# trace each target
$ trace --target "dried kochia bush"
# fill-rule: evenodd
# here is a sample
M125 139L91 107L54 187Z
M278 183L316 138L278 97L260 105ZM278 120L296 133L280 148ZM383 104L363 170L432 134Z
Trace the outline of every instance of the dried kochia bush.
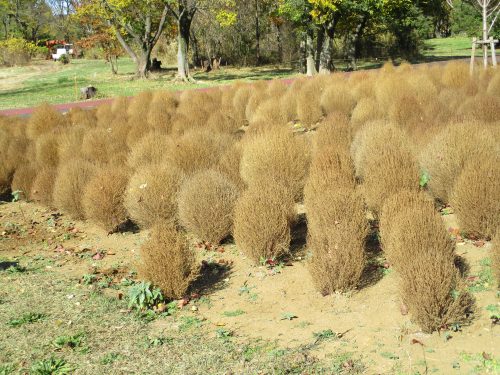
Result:
M142 245L140 252L140 262L138 265L139 276L144 279L149 281L161 289L165 298L170 299L178 299L185 296L191 283L198 277L200 268L196 260L196 256L194 250L190 249L188 241L182 233L178 232L172 223L159 222L153 227L150 239Z
M181 225L201 240L208 241L214 244L218 244L225 238L232 233L234 208L238 194L238 188L223 174L214 170L208 170L197 173L185 181L180 190L178 200L178 208L179 218Z

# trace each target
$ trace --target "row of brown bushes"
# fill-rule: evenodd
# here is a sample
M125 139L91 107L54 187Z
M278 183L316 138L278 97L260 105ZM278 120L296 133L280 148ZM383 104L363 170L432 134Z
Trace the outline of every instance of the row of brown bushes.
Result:
M93 220L109 232L129 218L143 228L153 228L151 240L143 248L143 276L161 286L169 297L180 297L196 274L193 257L180 229L187 230L199 239L219 243L232 234L239 249L256 262L289 253L297 202L306 205L311 276L318 290L324 294L354 289L360 285L366 265L365 241L370 232L369 219L379 219L384 250L400 276L402 298L423 328L430 331L466 313L466 292L461 300L449 299L461 286L461 277L455 272L452 247L444 238L432 199L452 204L464 231L488 239L495 235L500 216L499 196L500 74L485 70L470 78L466 64L452 63L447 65L413 68L407 64L396 69L389 64L377 72L362 72L349 75L326 75L311 79L297 79L289 86L279 81L243 84L207 91L185 91L179 96L166 92L143 92L131 100L119 97L111 104L87 111L74 108L64 116L46 105L39 107L30 119L0 118L0 194L21 189L27 198L59 209L76 218ZM429 179L427 192L420 192L423 171ZM434 282L443 288L441 297L433 297ZM407 230L401 223L413 220L417 225ZM420 311L418 305L423 302L430 310ZM185 268L173 268L172 264L185 264ZM430 273L437 275L424 281L424 276Z

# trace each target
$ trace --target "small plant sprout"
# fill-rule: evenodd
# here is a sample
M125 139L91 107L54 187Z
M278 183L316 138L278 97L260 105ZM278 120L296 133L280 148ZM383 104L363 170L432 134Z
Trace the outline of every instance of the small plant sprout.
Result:
M233 336L233 332L229 330L222 328L218 328L216 331L216 337L225 341L226 341L231 337Z
M64 375L72 373L75 370L70 366L67 363L64 359L59 359L52 357L49 359L41 360L34 363L31 368L30 374L39 375Z
M66 348L73 349L74 349L81 346L83 342L84 336L83 332L78 334L70 336L60 336L55 339L53 343L56 349L61 350Z
M7 323L10 327L18 327L25 324L29 324L37 322L42 320L45 319L46 315L41 313L27 313L18 318L14 318L10 319Z
M129 289L128 294L129 304L127 305L131 308L138 310L145 310L153 308L159 304L164 302L164 298L160 289L151 285L151 283L143 281L143 282L132 285Z
M283 313L280 320L286 320L290 321L299 317L294 314L295 313L288 312L284 312L286 313Z

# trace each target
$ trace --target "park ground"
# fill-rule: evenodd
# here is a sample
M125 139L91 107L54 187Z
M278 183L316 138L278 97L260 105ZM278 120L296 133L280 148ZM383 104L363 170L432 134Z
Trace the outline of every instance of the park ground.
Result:
M255 266L229 242L215 249L192 241L200 262L205 261L203 276L191 301L176 301L162 314L136 312L128 309L127 296L130 285L137 281L135 266L141 245L148 236L148 231L109 234L87 222L73 221L56 211L32 203L14 202L0 204L0 374L24 374L44 366L65 368L76 374L374 374L500 374L500 353L498 323L500 307L491 272L491 243L461 239L454 216L449 208L442 211L443 222L457 242L457 253L469 267L468 278L469 287L476 300L476 316L469 327L454 326L432 335L422 333L412 322L398 299L397 275L386 264L380 249L371 249L366 281L360 291L323 297L314 288L306 267L303 231L296 227L292 254L288 261L274 266Z
M44 102L55 104L80 101L79 88L92 85L98 88L97 98L110 98L118 96L131 96L146 90L182 90L194 88L203 88L234 83L239 80L246 81L282 78L291 78L299 73L289 67L283 66L238 67L222 67L220 70L208 73L194 70L193 75L197 82L196 84L185 84L174 81L176 70L174 66L168 66L160 72L152 74L152 78L148 80L141 80L135 79L133 62L128 58L121 58L118 63L118 75L113 75L108 64L102 60L95 60L77 59L66 65L44 60L36 60L27 66L0 68L0 110L29 107L35 106ZM471 43L468 37L455 37L453 38L434 39L426 41L423 57L413 62L428 62L470 57ZM387 59L359 60L359 69L368 69L380 67ZM346 61L338 60L335 66L340 70L346 69Z

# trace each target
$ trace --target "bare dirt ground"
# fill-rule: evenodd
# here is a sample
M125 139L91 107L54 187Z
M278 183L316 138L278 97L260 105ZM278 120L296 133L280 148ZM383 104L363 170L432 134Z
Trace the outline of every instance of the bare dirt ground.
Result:
M90 223L73 221L58 212L30 203L19 202L0 204L0 265L19 261L18 268L0 269L0 325L4 327L16 317L28 311L42 311L47 315L42 321L15 327L2 328L0 344L0 365L7 363L21 373L33 363L53 355L62 356L76 367L76 373L264 373L467 374L500 373L500 331L491 314L500 311L499 295L494 286L489 261L491 244L461 239L453 214L443 215L444 224L457 241L457 253L468 266L468 281L476 299L476 315L471 325L466 327L451 327L431 335L422 333L411 321L398 297L397 274L390 268L385 268L383 254L372 247L365 286L350 295L341 294L323 297L315 291L307 270L307 251L304 247L304 227L298 226L290 261L274 266L254 266L231 242L216 249L192 242L201 260L218 267L209 267L213 282L200 289L201 293L173 315L144 322L127 310L125 280L135 278L134 270L141 244L148 237L148 232L107 234ZM50 343L56 335L70 332L85 331L87 352L57 351ZM149 348L139 347L137 341L165 336L173 339L175 344L151 341ZM93 283L84 275L94 275Z

